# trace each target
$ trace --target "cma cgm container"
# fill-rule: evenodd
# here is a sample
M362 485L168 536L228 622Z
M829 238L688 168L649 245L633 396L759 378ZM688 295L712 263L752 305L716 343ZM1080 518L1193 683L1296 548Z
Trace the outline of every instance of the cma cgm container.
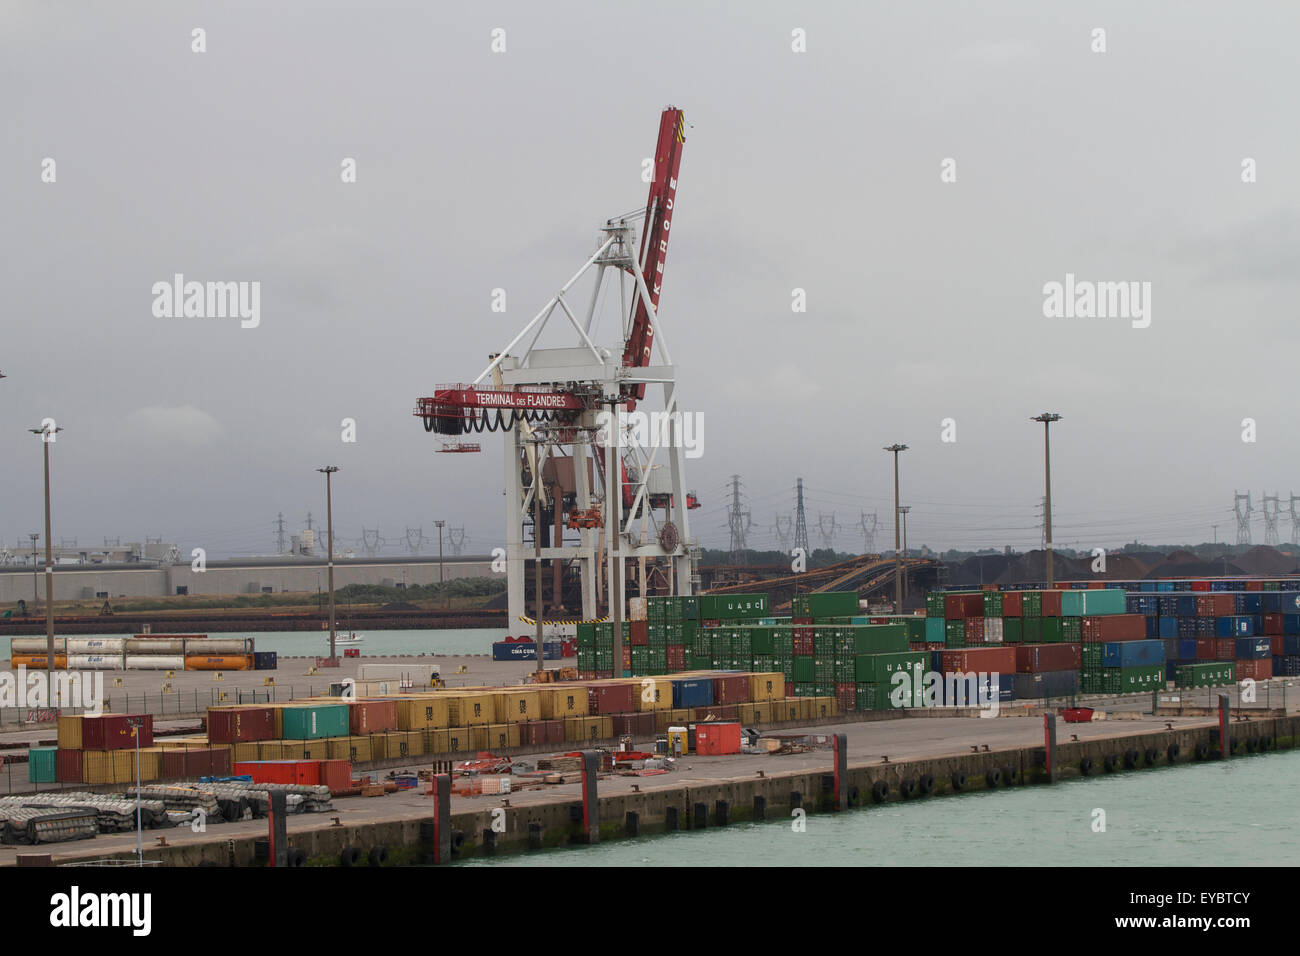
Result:
M142 721L139 731L139 746L144 749L153 745L153 716L149 714L132 715L114 714L105 714L98 716L83 716L81 723L82 749L102 751L136 748L136 729L132 727L131 721Z
M209 708L207 712L207 729L209 741L222 744L275 739L275 710L270 707L247 706L249 707Z
M1248 637L1244 638L1238 638L1235 642L1233 658L1237 660L1248 660L1261 659L1272 656L1272 641L1267 637Z
M1137 640L1133 641L1111 642L1103 643L1102 667L1132 668L1152 666L1165 663L1165 652L1164 643L1160 640Z
M287 740L316 739L349 735L349 719L348 706L344 704L329 704L286 707L282 709L282 737Z

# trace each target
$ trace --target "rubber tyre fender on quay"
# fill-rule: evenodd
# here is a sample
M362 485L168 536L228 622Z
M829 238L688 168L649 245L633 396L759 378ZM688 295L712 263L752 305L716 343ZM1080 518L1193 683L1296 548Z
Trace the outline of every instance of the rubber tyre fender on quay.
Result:
M996 788L1002 783L1003 777L1001 769L995 767L986 772L985 776L986 782L989 788Z
M902 781L900 785L900 790L901 796L905 799L909 799L915 797L917 793L917 782L911 778L907 778Z
M1145 754L1145 760L1148 765L1154 765L1158 762L1159 756L1159 752L1157 748L1153 747L1147 747Z
M370 865L375 867L382 866L388 861L388 852L386 846L382 845L376 845L370 849L368 860Z
M967 777L965 773L959 771L953 774L951 780L952 786L954 790L959 792L965 789L967 782Z
M289 848L287 852L287 863L289 867L297 868L306 866L307 857L306 852L299 848Z
M1166 754L1168 761L1172 764L1177 760L1181 753L1180 745L1176 743L1171 743L1167 749Z
M1209 750L1208 745L1203 741L1199 741L1195 747L1195 756L1197 760L1204 760L1208 755Z
M1272 749L1273 743L1273 739L1271 735L1266 734L1260 737L1260 746L1261 750L1268 750Z
M1080 759L1080 771L1082 775L1089 775L1093 767L1093 760L1089 757L1085 756Z
M1103 759L1103 768L1108 773L1114 772L1118 766L1119 758L1114 754L1106 754Z
M1003 770L1004 781L1009 785L1013 785L1018 783L1020 777L1019 770L1014 767L1008 767Z
M340 854L340 865L344 867L351 867L356 866L360 863L361 857L361 850L354 846L344 847Z
M1246 739L1246 748L1249 753L1256 753L1259 747L1259 739L1255 737L1251 737Z
M1139 750L1131 748L1126 750L1123 756L1123 762L1125 769L1131 770L1137 768L1140 756Z
M854 807L861 805L861 793L859 787L853 786L849 788L847 795L847 802L849 806Z
M918 780L918 786L921 793L927 796L933 794L936 786L936 781L932 774L925 774Z
M888 782L884 780L877 780L872 787L872 797L874 801L878 803L883 802L889 797L890 789Z

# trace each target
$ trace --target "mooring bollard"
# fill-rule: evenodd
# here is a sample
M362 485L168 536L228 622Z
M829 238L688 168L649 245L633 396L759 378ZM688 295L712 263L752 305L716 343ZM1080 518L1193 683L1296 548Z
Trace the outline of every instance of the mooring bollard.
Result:
M834 734L833 739L834 765L833 778L833 808L837 811L843 809L845 805L842 795L847 787L847 734Z
M593 750L581 751L583 760L582 781L582 813L584 834L587 842L592 844L599 843L599 806L597 776L600 764L600 754Z
M1049 713L1044 715L1045 757L1047 774L1049 783L1055 782L1056 776L1056 714Z
M1226 694L1220 694L1219 699L1219 722L1221 759L1228 759L1231 755L1231 743L1229 735L1230 729L1230 714L1229 699Z
M431 785L426 794L434 798L434 813L433 862L438 863L448 862L451 858L451 815L450 811L451 777L446 774L436 774L431 780Z
M286 813L286 795L284 791L271 791L268 812L268 826L270 843L268 865L275 867L288 867L288 851Z

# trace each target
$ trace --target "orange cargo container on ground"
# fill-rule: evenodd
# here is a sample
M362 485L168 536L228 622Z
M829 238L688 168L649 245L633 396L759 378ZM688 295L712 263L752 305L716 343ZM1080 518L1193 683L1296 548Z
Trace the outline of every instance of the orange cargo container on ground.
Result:
M741 725L737 722L727 722L723 723L701 723L696 725L696 752L701 755L715 755L738 754L741 748Z

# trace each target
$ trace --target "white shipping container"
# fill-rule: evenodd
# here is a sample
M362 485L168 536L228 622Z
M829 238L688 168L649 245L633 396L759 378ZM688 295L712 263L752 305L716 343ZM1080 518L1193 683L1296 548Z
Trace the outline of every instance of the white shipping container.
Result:
M137 638L125 639L125 653L129 655L183 655L185 640L180 638Z
M125 647L125 638L67 638L67 651L71 654L106 655L120 655L124 653Z
M1002 643L1004 640L1004 620L1000 617L986 617L984 623L984 639L986 643Z
M648 609L647 608L647 599L640 597L633 597L628 600L629 616L629 620L634 621L642 621L647 620Z
M48 649L46 637L14 637L11 642L11 654L35 654L44 655ZM54 644L56 653L66 653L66 638L55 638Z
M197 638L184 640L184 655L210 656L234 655L253 653L253 638Z
M138 655L128 654L125 658L125 665L127 670L172 670L181 671L185 669L185 659L183 655Z
M67 670L122 670L124 666L124 657L120 655L90 655L84 654L80 655L70 654L67 658Z

